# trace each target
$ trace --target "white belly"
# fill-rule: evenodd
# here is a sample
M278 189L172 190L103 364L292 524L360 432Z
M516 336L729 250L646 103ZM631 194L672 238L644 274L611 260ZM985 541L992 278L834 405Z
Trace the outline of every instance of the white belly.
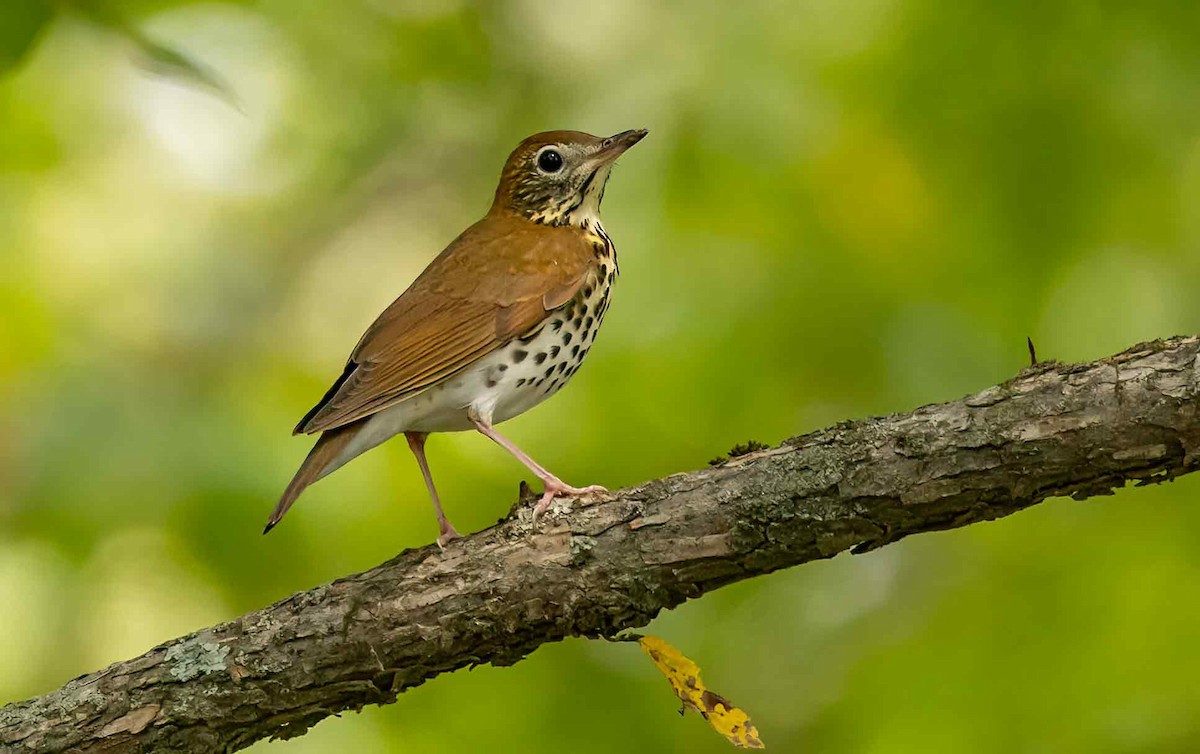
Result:
M358 455L402 432L447 432L474 429L471 414L493 423L506 421L532 408L561 389L577 371L592 345L608 304L609 281L603 279L583 291L589 294L565 309L554 312L535 333L510 342L448 380L378 412L369 418L362 429L321 475L330 473Z

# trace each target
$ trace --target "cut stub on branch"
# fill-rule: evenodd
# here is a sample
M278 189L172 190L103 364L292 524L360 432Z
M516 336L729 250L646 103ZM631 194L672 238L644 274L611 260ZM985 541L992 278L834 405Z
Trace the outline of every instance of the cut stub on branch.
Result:
M637 641L667 679L684 705L681 714L688 708L694 709L702 715L714 729L738 748L765 749L756 729L745 712L731 704L727 699L705 688L700 676L700 669L694 662L680 653L678 649L661 639L653 636L643 636Z

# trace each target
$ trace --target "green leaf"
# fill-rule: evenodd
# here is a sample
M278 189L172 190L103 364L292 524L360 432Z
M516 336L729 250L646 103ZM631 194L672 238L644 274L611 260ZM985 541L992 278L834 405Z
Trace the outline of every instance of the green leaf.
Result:
M53 11L47 0L5 0L0 23L0 74L6 73L18 66L33 47L39 35L53 17Z
M137 47L144 68L155 74L173 78L209 91L240 111L244 111L241 102L233 88L212 69L180 52L149 39L138 30L126 29L126 35Z
M149 38L140 28L129 21L111 5L106 3L86 3L75 0L65 0L77 11L92 21L124 39L135 47L141 66L154 74L172 78L208 91L216 95L240 111L244 111L240 100L231 85L206 65L185 54Z

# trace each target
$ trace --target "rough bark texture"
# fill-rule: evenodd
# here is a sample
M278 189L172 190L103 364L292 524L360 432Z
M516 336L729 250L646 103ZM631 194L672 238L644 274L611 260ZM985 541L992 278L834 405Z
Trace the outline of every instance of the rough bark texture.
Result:
M393 702L397 694L443 672L478 663L513 664L542 644L571 636L609 635L648 623L660 611L729 583L849 550L861 553L918 532L946 529L1005 516L1052 496L1107 494L1130 481L1160 482L1195 469L1200 445L1198 338L1145 343L1108 359L1081 365L1041 364L1002 384L961 400L880 418L844 423L699 471L677 475L618 492L612 500L549 515L534 531L526 517L516 517L452 544L443 552L432 546L405 552L373 570L304 592L246 616L161 645L136 658L72 681L52 694L0 708L0 747L6 751L209 752L237 750L267 736L292 737L337 711Z

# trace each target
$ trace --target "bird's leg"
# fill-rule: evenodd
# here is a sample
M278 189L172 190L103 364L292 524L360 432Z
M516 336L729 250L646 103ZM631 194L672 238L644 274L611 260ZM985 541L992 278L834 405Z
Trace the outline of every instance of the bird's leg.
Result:
M471 420L479 431L505 449L540 478L544 486L544 493L533 509L534 520L550 506L557 495L577 496L586 494L608 492L603 486L593 485L580 488L574 487L565 483L539 464L513 443L501 434L487 421L472 415Z
M447 519L443 511L438 494L436 490L424 451L424 446L428 433L418 432L405 432L405 436L421 470L434 506L439 528L439 535L436 541L440 548L444 548L447 543L460 536Z

